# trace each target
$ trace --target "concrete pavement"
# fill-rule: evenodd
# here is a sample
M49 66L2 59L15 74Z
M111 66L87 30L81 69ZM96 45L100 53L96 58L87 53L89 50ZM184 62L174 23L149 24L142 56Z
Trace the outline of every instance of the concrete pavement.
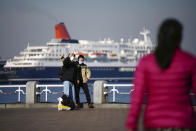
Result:
M124 126L126 119L128 108L100 108L90 109L86 108L78 110L68 111L59 111L58 112L56 108L14 108L10 109L0 109L0 131L55 131L122 131L126 130L125 126Z

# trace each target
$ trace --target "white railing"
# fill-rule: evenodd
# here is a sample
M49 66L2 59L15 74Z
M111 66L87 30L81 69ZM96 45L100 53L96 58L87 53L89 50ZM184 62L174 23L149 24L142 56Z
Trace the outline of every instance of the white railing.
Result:
M112 87L112 89L104 91L105 96L106 94L110 94L114 95L112 97L112 101L115 102L116 100L116 93L119 94L123 95L127 95L131 94L134 90L132 87L135 85L133 84L103 84L104 88L111 87ZM40 92L41 91L37 91L36 94L37 95L45 93L45 102L48 102L48 94L63 94L62 90L61 92L53 92L49 89L47 88L52 87L63 87L63 84L38 84L37 83L36 88L46 88ZM0 88L18 88L13 92L5 92L2 90L0 90L0 94L17 94L18 96L17 102L21 102L21 94L26 95L26 93L20 88L26 88L26 85L0 85ZM130 87L130 91L128 92L121 92L115 87L121 88ZM194 95L195 94L191 92L190 95Z
M21 102L21 94L27 94L24 92L25 91L21 89L21 87L25 87L26 89L26 85L0 85L0 88L18 88L18 89L14 91L16 92L5 92L2 90L0 90L0 94L18 94L18 100L16 101ZM40 92L36 92L37 96L39 94L45 93L45 101L48 102L48 93L53 94L60 94L63 92L50 92L52 91L47 88L49 87L63 87L63 85L61 84L57 85L36 85L36 88L40 87L44 87L47 89L45 89Z
M26 85L0 85L0 88L17 88L18 86L18 89L14 92L4 92L1 90L0 89L0 94L18 94L18 100L16 101L21 102L21 93L24 94L25 94L23 90L22 91L21 87L26 87Z
M64 85L60 84L47 85L49 84L42 85L38 85L40 84L36 85L36 88L43 87L45 87L45 89L40 92L36 92L36 94L40 94L45 93L45 100L47 103L48 99L48 93L53 94L61 94L64 92L51 92L51 90L47 88L50 87L64 87L62 86Z
M54 88L59 87L64 87L64 85L62 84L50 84L52 85L44 84L45 85L42 84L38 85L40 84L36 85L36 88L40 88L38 87L44 88L45 86L45 89L40 92L36 92L37 96L38 94L42 94L45 93L45 102L48 102L48 94L63 94L63 90L62 92L53 92L49 89L47 88L50 87L56 87Z
M59 87L63 87L63 84L50 84L52 85L46 84L38 84L37 83L36 88L45 88L45 89L41 91L37 91L36 94L37 95L39 95L45 93L45 102L48 102L48 94L63 94L63 90L62 92L53 92L49 89L47 88L52 87L56 87L54 88ZM2 90L0 90L0 94L17 94L18 92L18 102L21 102L21 93L23 94L27 94L24 92L25 91L20 88L22 87L26 87L26 85L0 85L0 88L18 88L18 89L14 91L16 92L5 92Z
M132 91L134 91L134 89L132 89L128 92L119 92L119 90L115 88L118 87L122 87L120 88L125 87L132 87L135 85L133 84L104 84L104 88L109 87L114 87L109 91L103 93L106 94L112 93L113 95L113 102L117 101L116 100L116 92L118 94L127 95L131 94Z
M131 87L134 85L132 84L104 84L104 87L113 87L110 91L106 92L103 93L106 94L112 93L113 95L113 102L117 101L116 100L116 93L119 94L127 95L131 93L134 90L132 89L128 92L119 92L119 90L115 88L118 87ZM61 84L50 84L52 85L47 84L41 85L43 84L38 84L37 83L36 88L46 88L40 92L36 92L36 95L45 93L45 102L48 102L48 94L63 94L63 92L53 92L49 89L47 88L50 87L63 87L63 85ZM5 92L1 90L0 89L0 94L18 94L18 100L16 101L21 102L21 94L26 94L21 88L21 87L25 87L26 89L26 85L0 85L0 88L18 88L18 89L14 91L16 92Z
M18 100L16 101L21 102L21 94L27 94L24 92L25 91L21 89L21 87L25 87L26 89L26 85L0 85L0 88L18 88L18 89L14 91L16 92L5 92L2 90L0 90L0 94L18 94ZM52 91L47 88L50 87L63 87L63 85L61 84L57 85L57 84L53 85L36 85L36 88L43 87L45 87L45 89L40 92L36 92L37 96L39 94L45 93L45 100L47 103L48 99L48 93L53 94L62 94L62 92L50 92Z
M108 94L113 93L113 102L117 101L116 100L116 92L118 94L127 95L131 94L134 90L133 88L128 92L119 92L117 88L116 90L116 87L132 87L135 85L133 84L104 84L104 88L109 87L114 87L109 91L105 91L104 94ZM195 94L192 92L189 93L190 97L191 96Z

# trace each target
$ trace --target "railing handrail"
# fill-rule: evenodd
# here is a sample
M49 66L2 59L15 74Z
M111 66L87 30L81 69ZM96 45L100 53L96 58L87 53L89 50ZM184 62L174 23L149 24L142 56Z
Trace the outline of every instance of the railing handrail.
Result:
M45 86L50 87L63 87L63 84L37 84L36 87L47 87ZM134 84L104 84L104 87L110 86L121 87L126 87L129 86L127 87L134 86ZM11 87L26 87L26 85L22 84L24 85L0 85L0 88Z
M0 85L0 89L1 88L14 87L26 87L26 85Z
M112 86L119 87L131 87L135 85L133 84L104 84L104 87L112 87L110 86L114 87Z
M37 84L36 87L47 87L45 86L50 87L63 87L65 85L61 84L43 84L45 85L41 84Z
M47 84L41 85L43 84L39 84L35 86L38 87L47 87L45 86L50 87L63 87L63 84ZM26 85L0 85L0 88L15 87L26 87Z

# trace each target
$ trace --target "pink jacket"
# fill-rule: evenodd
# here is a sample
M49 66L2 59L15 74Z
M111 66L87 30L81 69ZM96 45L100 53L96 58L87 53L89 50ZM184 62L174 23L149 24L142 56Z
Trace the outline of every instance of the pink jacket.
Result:
M177 49L174 56L169 68L165 70L161 70L161 69L156 61L154 54L150 54L142 58L139 63L136 70L134 82L134 91L132 95L131 106L126 124L128 129L136 130L138 122L138 116L140 115L140 111L144 96L147 91L148 99L145 112L144 119L145 128L173 128L177 127L182 128L192 128L194 124L193 125L194 114L189 93L192 86L195 95L196 93L196 58L189 54L184 52L180 49Z

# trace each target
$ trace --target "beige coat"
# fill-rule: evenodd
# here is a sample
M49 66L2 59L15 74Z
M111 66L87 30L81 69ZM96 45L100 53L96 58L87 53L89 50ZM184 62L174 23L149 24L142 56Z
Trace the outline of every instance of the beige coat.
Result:
M83 83L88 83L86 82L90 79L91 75L91 72L89 68L85 65L84 67L82 64L81 68L81 72Z

